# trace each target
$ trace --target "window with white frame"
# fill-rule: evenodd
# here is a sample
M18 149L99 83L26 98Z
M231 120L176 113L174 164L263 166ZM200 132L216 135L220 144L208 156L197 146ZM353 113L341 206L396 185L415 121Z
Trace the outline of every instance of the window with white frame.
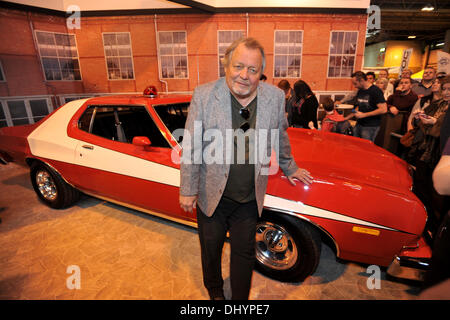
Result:
M354 70L356 58L356 53L358 33L357 31L332 31L331 35L329 56L328 77L331 78L350 78Z
M189 77L188 72L187 39L185 31L158 31L160 65L160 77L167 79L186 79Z
M37 122L53 111L50 97L46 96L41 97L23 98L9 98L0 100L0 127L5 126L12 126L28 124L32 124Z
M76 42L74 34L68 34L40 31L35 31L36 39L46 80L81 80L81 74L79 62Z
M128 32L119 32L117 33L103 33L103 41L108 77L109 80L119 80L134 79L134 72L132 51L130 33Z
M5 82L6 80L4 73L3 68L1 61L0 62L0 82Z
M275 30L274 53L274 78L299 78L301 74L302 42L303 42L303 31L295 30Z
M222 60L224 57L226 50L233 42L234 41L245 36L245 31L241 30L219 30L218 33L218 59L219 73L219 77L221 77L225 76L225 72L224 68L222 64Z
M5 112L4 113L3 107L4 106L0 105L0 128L3 127L9 126L8 125L8 124Z

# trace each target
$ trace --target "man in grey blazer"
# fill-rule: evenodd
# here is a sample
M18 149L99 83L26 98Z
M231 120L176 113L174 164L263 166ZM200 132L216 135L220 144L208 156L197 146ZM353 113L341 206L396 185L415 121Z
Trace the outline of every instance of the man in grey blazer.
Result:
M180 205L185 211L191 211L196 207L202 262L204 284L207 289L211 299L223 299L223 281L221 271L221 258L223 245L229 230L231 248L230 275L232 299L248 299L255 256L255 237L257 218L261 215L269 174L277 173L277 167L273 168L274 163L278 164L293 186L295 178L306 184L312 183L312 178L307 170L299 168L292 157L290 145L286 131L285 102L284 93L276 87L259 81L265 66L264 48L253 38L244 38L236 41L227 49L224 59L225 78L197 87L194 91L185 128L181 166ZM269 162L272 150L276 151L278 161Z

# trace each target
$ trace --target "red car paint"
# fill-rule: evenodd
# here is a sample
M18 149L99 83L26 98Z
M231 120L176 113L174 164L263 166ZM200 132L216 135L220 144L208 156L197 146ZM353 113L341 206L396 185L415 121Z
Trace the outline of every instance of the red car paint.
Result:
M311 172L315 182L307 189L300 182L293 188L280 171L270 177L266 194L306 205L314 210L320 210L346 218L342 220L305 212L284 212L313 223L334 241L339 258L388 267L396 255L430 257L432 252L421 236L424 229L427 215L423 205L411 191L412 182L407 164L397 157L365 140L321 131L289 128L288 132L294 157L297 163ZM195 223L195 212L190 214L181 210L178 203L178 187L82 166L32 154L27 138L33 131L51 118L52 114L36 124L0 129L0 151L4 158L23 164L29 159L38 159L52 166L69 183L83 192L185 223ZM140 96L116 96L93 98L80 105L67 124L67 135L73 139L153 162L167 167L179 169L179 165L172 161L172 149L154 148L113 141L90 134L78 128L78 120L89 104L120 105L144 105L161 132L168 140L175 153L179 151L179 146L159 117L152 106L156 105L189 102L191 96L174 96L168 95L151 98ZM352 218L382 227L364 226L346 221ZM404 247L419 243L415 249ZM363 232L355 231L355 227L362 227Z

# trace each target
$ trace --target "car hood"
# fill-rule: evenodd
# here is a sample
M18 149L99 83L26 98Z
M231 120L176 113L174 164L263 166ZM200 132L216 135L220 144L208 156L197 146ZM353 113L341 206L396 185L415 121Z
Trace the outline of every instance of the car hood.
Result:
M405 194L409 193L412 183L407 163L386 150L375 145L370 141L345 135L312 130L289 128L287 132L290 138L292 153L298 165L309 170L314 178L319 177L325 180L341 180L360 185L368 185Z

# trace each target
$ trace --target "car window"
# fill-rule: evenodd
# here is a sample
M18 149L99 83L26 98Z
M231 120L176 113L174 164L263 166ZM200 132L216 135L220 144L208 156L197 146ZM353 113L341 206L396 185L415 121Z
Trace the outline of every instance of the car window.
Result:
M150 139L152 146L159 147L170 147L167 141L161 133L144 106L103 106L89 106L80 118L78 124L79 129L104 138L120 142L131 143L134 137L139 136L144 136Z
M178 103L180 104L158 105L153 107L170 132L173 133L177 129L184 129L187 117L188 111L189 103Z

